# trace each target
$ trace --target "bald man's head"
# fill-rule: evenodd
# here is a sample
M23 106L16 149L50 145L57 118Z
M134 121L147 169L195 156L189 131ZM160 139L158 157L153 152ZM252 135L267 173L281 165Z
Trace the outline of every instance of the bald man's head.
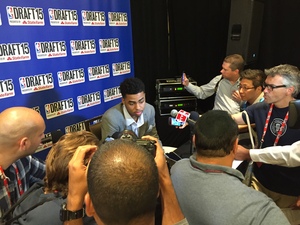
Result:
M3 151L3 147L19 148L20 142L26 138L27 142L26 150L27 154L32 154L37 148L41 141L44 136L45 125L44 120L40 114L34 110L30 108L24 107L12 107L5 110L0 113L0 144Z

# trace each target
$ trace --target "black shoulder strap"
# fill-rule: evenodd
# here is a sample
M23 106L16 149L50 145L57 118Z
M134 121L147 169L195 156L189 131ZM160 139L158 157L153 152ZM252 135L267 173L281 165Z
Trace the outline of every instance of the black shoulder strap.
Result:
M9 225L14 221L18 219L25 214L26 214L37 207L49 201L51 201L57 198L55 197L49 197L51 198L46 198L42 200L44 201L41 201L30 207L26 210L18 215L12 218L7 221L6 220L6 225Z
M221 78L216 84L215 88L215 92L216 92L220 82L223 78L223 76L221 76Z
M13 212L15 208L19 205L34 191L40 188L41 187L43 187L44 183L42 182L36 182L19 198L17 202L10 207L3 215L1 219L5 221L6 218ZM5 224L9 224L16 219L14 219L13 217L13 219L9 219ZM23 212L22 216L24 214ZM11 221L10 223L8 222Z

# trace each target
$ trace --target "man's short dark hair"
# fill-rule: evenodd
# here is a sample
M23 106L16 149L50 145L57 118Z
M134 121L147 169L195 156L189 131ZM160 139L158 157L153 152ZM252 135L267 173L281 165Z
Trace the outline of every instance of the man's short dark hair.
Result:
M240 78L243 79L247 79L252 81L253 85L255 88L260 87L264 88L263 87L264 82L266 78L266 77L265 73L261 70L257 69L246 69L240 73Z
M195 125L195 145L198 155L206 157L223 157L229 154L232 150L235 142L238 136L238 127L236 123L228 113L229 112L218 110L210 110L202 115L197 121Z
M105 224L125 224L136 219L150 214L154 215L157 201L157 196L159 189L158 170L153 156L143 147L136 144L134 141L118 139L103 144L100 148L93 156L88 168L87 178L88 184L88 191L96 213Z
M123 81L120 85L120 90L123 98L125 98L127 94L137 94L141 92L145 92L145 86L143 82L138 78L134 77L130 78L128 78Z

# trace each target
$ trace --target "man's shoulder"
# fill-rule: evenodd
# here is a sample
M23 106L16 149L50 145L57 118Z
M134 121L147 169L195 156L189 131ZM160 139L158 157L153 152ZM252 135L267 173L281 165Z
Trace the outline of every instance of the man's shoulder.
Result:
M103 115L104 119L106 117L108 117L116 116L116 114L122 114L122 103L119 103L110 108L106 110L104 114Z
M251 111L256 110L264 110L269 109L269 104L268 104L264 102L258 102L256 103L251 105L246 108L247 112L249 109L249 111L253 110Z
M145 105L144 112L146 110L150 111L154 111L154 106L148 103L146 103Z
M182 159L176 162L171 168L171 174L175 173L182 171L182 169L187 168L189 167L190 163L190 159L186 158L185 158L183 159Z
M21 165L25 166L29 164L44 164L46 163L42 160L35 157L31 155L29 155L27 156L22 158L16 161L15 164L20 165L21 163Z

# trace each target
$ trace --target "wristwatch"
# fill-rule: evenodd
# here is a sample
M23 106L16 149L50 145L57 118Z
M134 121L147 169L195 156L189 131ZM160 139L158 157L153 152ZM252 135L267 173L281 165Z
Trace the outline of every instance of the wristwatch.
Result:
M84 215L84 210L83 208L79 210L75 211L71 211L67 210L67 206L66 202L61 205L60 214L60 219L62 222L78 219L83 217Z

